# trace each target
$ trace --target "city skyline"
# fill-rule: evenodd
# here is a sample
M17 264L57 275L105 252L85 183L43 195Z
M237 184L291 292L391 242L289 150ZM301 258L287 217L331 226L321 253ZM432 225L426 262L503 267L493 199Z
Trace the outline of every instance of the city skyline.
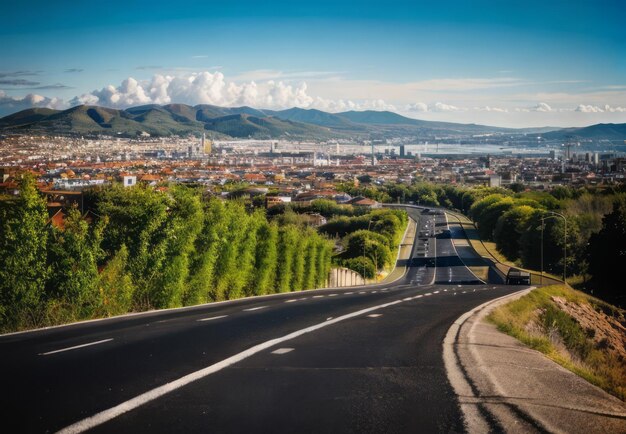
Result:
M119 108L152 103L211 104L225 106L247 105L259 108L280 109L292 107L314 108L332 112L369 109L393 111L412 118L517 127L538 126L580 126L607 122L626 123L626 30L618 23L623 7L617 1L541 2L510 2L505 6L489 2L452 1L441 7L421 2L390 1L383 10L374 2L364 2L356 8L348 2L322 2L295 5L278 0L262 6L247 1L219 5L193 1L175 7L154 2L79 4L63 1L52 4L37 2L27 8L16 3L6 6L5 25L0 30L2 66L0 70L0 117L30 107L66 108L83 103Z

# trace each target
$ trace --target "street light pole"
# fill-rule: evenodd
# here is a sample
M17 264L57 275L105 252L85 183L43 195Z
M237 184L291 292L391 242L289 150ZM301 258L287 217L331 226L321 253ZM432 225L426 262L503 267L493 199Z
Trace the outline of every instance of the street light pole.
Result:
M543 285L543 216L541 216L541 276L539 279L539 284L542 285Z

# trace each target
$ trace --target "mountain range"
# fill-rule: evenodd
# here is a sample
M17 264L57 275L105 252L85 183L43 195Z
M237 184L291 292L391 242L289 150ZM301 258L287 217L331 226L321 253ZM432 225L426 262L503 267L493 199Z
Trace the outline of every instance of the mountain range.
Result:
M426 139L491 134L520 135L527 134L540 135L549 140L568 140L573 139L623 141L626 137L626 124L599 124L581 128L536 128L514 129L472 124L427 121L409 118L387 111L348 111L340 113L330 113L314 109L293 108L281 111L256 109L249 107L224 107L205 105L168 104L164 105L148 105L119 109L82 105L65 110L34 108L21 111L0 119L0 132L4 134L16 133L60 135L96 135L101 134L132 137L147 133L153 136L185 135L206 133L210 137L218 139L231 138L256 138L260 139L279 138L306 139L355 138L381 138L411 136Z

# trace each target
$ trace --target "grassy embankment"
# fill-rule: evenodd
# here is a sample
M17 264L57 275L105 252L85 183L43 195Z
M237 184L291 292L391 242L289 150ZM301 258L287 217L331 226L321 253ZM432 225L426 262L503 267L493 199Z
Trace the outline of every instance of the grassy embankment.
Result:
M541 352L562 366L621 399L626 400L626 328L625 311L583 293L561 285L553 285L536 289L519 299L495 309L487 319L497 326L499 330L512 336L528 346Z
M509 269L513 267L518 268L523 268L511 261L498 251L495 242L485 241L480 238L478 231L474 223L466 216L459 213L447 211L451 221L455 221L459 223L465 232L470 245L481 257L489 259L493 261L496 267L503 275L507 274ZM544 282L541 281L541 276L539 272L532 270L526 270L531 272L531 284L536 285L552 283L556 282L562 280L557 276L544 272ZM489 267L469 267L472 272L479 277L485 279ZM485 278L481 277L485 274Z

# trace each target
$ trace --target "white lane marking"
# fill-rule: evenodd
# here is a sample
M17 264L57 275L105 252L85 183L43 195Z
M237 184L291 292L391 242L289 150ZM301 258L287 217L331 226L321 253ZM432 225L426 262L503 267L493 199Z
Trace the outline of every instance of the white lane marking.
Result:
M430 296L433 294L429 293L425 293L427 294L424 294L424 296Z
M224 318L228 316L229 315L223 315L219 316L211 317L199 319L196 321L209 321Z
M288 353L294 350L294 348L280 348L271 352L271 354L275 354L280 355Z
M332 315L331 317L326 318L326 321L328 321L333 319Z
M285 303L289 303L297 301L297 299L289 299L291 300L286 300Z
M412 298L417 299L423 297L423 295L418 295Z
M367 292L363 291L359 291L358 295L359 294L364 294Z
M325 322L319 323L293 332L281 337L258 344L219 362L148 391L108 409L70 425L57 432L61 434L81 433L104 423L186 385L219 371L276 345L296 338L303 335L334 324L381 309L402 303L402 299L374 306L350 313Z
M254 311L266 308L269 306L259 306L257 307L250 308L246 309L243 309L243 311Z
M339 295L335 293L334 294L330 294L327 296L332 297Z
M345 295L352 295L355 293L353 292L346 292Z
M408 301L412 300L412 297L406 297L408 298L403 298L402 301Z
M468 291L462 291L462 294L464 294Z
M321 298L325 296L323 295L317 295L313 296L313 298Z
M370 293L374 294L378 292L377 290L370 291L372 292Z
M372 318L376 318L382 316L382 314L369 314L371 315L367 315L367 317Z
M433 294L437 294L441 292L439 291L434 291Z
M302 297L300 298L296 299L299 301L308 299L308 297Z
M53 354L72 350L81 348L100 344L111 341L114 339L112 338L108 338L110 339L106 339L98 341L88 343L74 346L56 350L43 353L39 353L38 355L49 355Z

